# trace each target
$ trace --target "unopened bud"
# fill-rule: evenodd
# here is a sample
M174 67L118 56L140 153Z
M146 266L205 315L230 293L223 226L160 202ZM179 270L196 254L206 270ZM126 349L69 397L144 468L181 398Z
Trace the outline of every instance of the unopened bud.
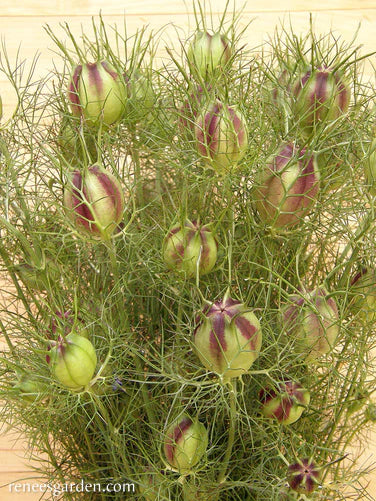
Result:
M97 358L94 346L88 339L72 332L64 338L60 337L59 339L49 351L50 362L49 362L51 370L58 381L65 386L73 390L78 390L89 384L94 374L97 362Z
M74 116L83 116L90 125L97 125L102 121L107 125L117 122L123 115L126 98L125 88L124 84L113 66L105 61L104 62L80 64L75 68L68 88L68 97L72 112Z
M247 126L244 118L241 113L233 108L218 101L205 108L203 112L197 117L197 121L194 129L197 147L199 154L201 155L206 166L210 167L219 172L224 172L231 171L239 162L244 156L248 147L248 135Z
M206 308L202 313L202 318L198 318L198 324L194 333L194 343L198 357L206 368L222 376L225 382L233 378L243 376L259 356L262 340L262 334L259 321L247 306L236 300L227 297Z
M210 78L214 72L225 67L230 59L232 54L231 48L229 42L225 36L219 33L211 34L206 31L197 32L188 49L187 56L192 73L198 73L203 79Z
M189 474L194 466L199 462L206 451L208 443L208 434L205 426L196 419L192 420L189 416L185 415L170 426L166 432L163 445L165 458L168 464L177 471L182 474Z
M299 78L293 87L293 93L296 99L293 105L295 119L300 127L304 134L309 135L320 125L325 125L335 120L348 110L350 99L350 88L341 73L330 68L324 67L308 71Z
M289 304L283 309L282 314L285 329L289 337L294 342L294 348L300 353L304 353L307 361L313 360L324 354L328 353L333 347L339 332L339 323L338 309L334 299L328 296L328 292L323 288L319 288L302 295L291 295L289 298Z
M299 493L308 495L316 490L320 483L320 470L315 464L312 460L305 458L293 464L289 465L288 469L287 478L288 483L291 489Z
M64 191L64 206L68 214L78 228L94 238L101 238L107 241L118 227L123 218L124 202L124 196L120 184L114 176L99 166L94 164L83 173L77 170L72 173Z
M164 241L163 248L163 254L165 263L170 269L184 273L188 277L194 277L197 271L201 276L209 273L213 268L216 262L218 245L215 236L210 230L208 225L200 225L199 223L186 220L183 226L179 224L171 228Z
M275 228L291 227L300 222L310 211L316 200L319 188L319 173L315 156L307 153L305 149L299 151L293 143L288 143L281 146L276 154L268 160L265 167L260 173L256 182L255 199L256 206L263 222Z
M284 425L288 425L293 423L299 419L305 409L309 405L310 399L310 393L298 383L291 381L286 381L278 384L276 388L266 388L261 390L259 397L262 404L262 414L266 417L274 418Z

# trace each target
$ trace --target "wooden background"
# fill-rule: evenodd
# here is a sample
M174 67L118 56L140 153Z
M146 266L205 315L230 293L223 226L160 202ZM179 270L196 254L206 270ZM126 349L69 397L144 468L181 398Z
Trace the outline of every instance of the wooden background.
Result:
M0 37L6 48L10 61L13 66L19 49L21 59L31 62L36 53L40 53L34 76L42 75L52 68L57 59L53 52L54 46L43 27L48 24L60 38L65 38L60 23L67 21L74 35L79 36L82 28L86 34L91 34L91 16L97 16L100 10L106 23L123 26L125 17L129 34L146 24L155 29L171 24L164 41L160 45L160 57L165 56L164 46L173 44L176 37L174 26L179 27L179 32L182 38L187 37L194 27L193 8L191 2L158 0L129 0L125 1L109 0L63 0L59 1L47 0L0 0ZM350 42L353 38L355 31L359 28L357 43L363 46L362 51L365 54L376 50L375 38L376 28L376 0L315 0L314 2L305 0L255 0L251 1L240 1L236 4L239 9L244 6L239 25L247 25L252 19L252 24L243 37L251 50L267 39L281 22L292 25L297 34L306 32L309 27L309 13L312 13L316 33L325 33L332 29L335 35L342 36L344 40ZM9 430L4 434L4 429L0 439L0 499L4 501L19 499L23 501L37 500L41 496L37 494L11 494L5 484L36 476L30 471L30 462L24 458L24 444L22 439L15 442L15 437ZM15 95L5 77L0 72L0 94L3 100L5 118L11 115L15 105ZM371 435L362 445L366 448L362 460L368 464L376 463L376 436ZM212 7L214 26L226 3L225 0L212 1ZM376 499L376 474L370 474L371 491ZM374 78L373 64L368 64L366 71L367 75ZM372 61L375 65L376 56L372 56ZM207 2L207 12L210 6Z

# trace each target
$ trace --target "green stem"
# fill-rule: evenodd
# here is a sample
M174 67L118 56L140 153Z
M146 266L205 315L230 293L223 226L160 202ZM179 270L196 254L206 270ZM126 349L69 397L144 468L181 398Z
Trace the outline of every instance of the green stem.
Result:
M236 379L232 379L230 383L231 384L230 395L230 426L229 430L227 447L220 472L218 478L218 482L219 484L225 481L229 462L231 456L235 438L236 424L237 420L236 407Z

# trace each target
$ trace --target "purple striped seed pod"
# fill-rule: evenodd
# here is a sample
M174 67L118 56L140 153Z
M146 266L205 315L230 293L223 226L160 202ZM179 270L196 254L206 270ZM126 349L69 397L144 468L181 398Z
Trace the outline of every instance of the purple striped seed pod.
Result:
M233 378L239 377L246 373L259 355L262 342L262 333L259 321L247 306L236 300L226 297L222 301L218 301L203 310L202 315L198 317L194 335L194 343L198 357L202 363L207 369L216 373L226 382Z
M376 138L374 138L371 143L369 148L368 157L366 161L365 168L366 182L368 186L369 193L374 197L376 197Z
M100 62L81 64L77 65L74 70L68 86L68 99L73 115L79 117L83 117L91 125L97 125L101 122L107 125L109 125L119 121L123 114L126 100L126 94L125 85L113 66L105 61Z
M194 91L190 93L188 98L183 103L179 110L178 121L178 125L181 132L183 133L188 131L190 133L194 133L195 126L199 110L203 107L203 103L208 100L211 92L211 86L209 85L204 88L201 86L197 86Z
M266 388L261 390L259 396L262 407L262 414L266 417L277 419L281 424L288 425L297 421L301 416L304 410L309 405L310 399L310 393L298 383L291 381L285 381L278 384L276 388Z
M186 220L183 226L179 224L172 227L164 240L163 247L163 254L164 260L169 269L184 273L187 278L195 277L197 272L202 276L210 272L213 268L216 262L218 244L215 236L210 230L208 225L200 225L199 222Z
M89 384L94 374L97 362L97 358L94 345L86 338L72 332L64 338L59 337L58 341L54 342L49 352L50 359L49 364L52 372L58 381L63 385L73 390L79 390Z
M350 87L339 71L335 71L331 68L323 67L312 71L308 71L299 77L293 86L292 93L295 98L293 105L293 114L301 129L305 135L310 135L320 123L325 125L337 119L348 110L350 101Z
M210 78L217 71L225 68L232 56L232 50L229 42L227 38L219 33L211 34L206 31L198 31L191 42L187 52L187 57L191 72L199 75L204 79Z
M235 110L235 109L218 101L206 107L198 117L194 129L196 144L198 152L202 157L206 166L210 167L219 172L225 172L230 171L235 167L244 156L248 147L248 134L246 122L242 114Z
M108 240L118 227L123 217L124 205L124 196L120 184L114 176L98 165L92 165L83 173L75 169L70 176L69 181L64 190L64 206L69 216L80 231L97 239Z
M311 459L305 458L302 460L298 460L296 463L289 465L287 475L287 481L291 489L299 493L309 495L317 489L320 483L320 470Z
M323 288L318 288L301 295L293 295L289 296L289 302L282 310L282 317L287 336L294 341L294 349L299 353L305 354L305 361L311 361L331 351L337 338L339 331L339 317L337 305L333 298L328 296L328 292Z
M352 312L358 316L361 320L365 321L369 324L376 321L376 274L375 270L367 268L362 268L353 278L351 281L351 287L350 291L353 295L350 302L350 308Z
M291 227L299 223L311 210L316 200L319 189L319 172L315 156L307 152L305 148L298 150L294 143L287 143L280 146L276 154L268 160L264 168L259 174L256 181L255 196L255 204L261 218L264 223L273 227L281 229Z
M167 429L164 437L163 448L165 458L168 464L175 470L184 475L189 474L194 466L199 462L206 451L208 443L208 434L205 426L196 419L191 419L188 415L183 415Z

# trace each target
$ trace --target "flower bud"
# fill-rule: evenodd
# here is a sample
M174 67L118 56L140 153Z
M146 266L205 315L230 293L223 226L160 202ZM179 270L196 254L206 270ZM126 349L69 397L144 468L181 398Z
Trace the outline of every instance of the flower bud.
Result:
M354 276L351 282L351 288L350 290L353 295L350 304L351 310L363 320L369 323L373 323L376 319L376 272L372 269L364 268Z
M315 464L312 460L305 458L306 459L300 460L296 463L289 465L288 469L287 478L288 483L291 489L299 493L308 495L316 490L319 485L320 481L320 470Z
M198 31L191 43L188 49L187 56L190 67L193 72L198 73L203 79L210 78L218 69L222 69L226 66L232 55L232 51L230 47L229 42L225 36L219 33L211 34L205 31Z
M295 100L293 106L294 118L298 121L303 133L309 135L321 124L325 125L330 122L335 120L348 110L350 99L350 88L340 72L332 70L332 68L322 67L312 71L310 70L299 77L292 90Z
M376 405L373 403L369 403L365 410L365 418L370 421L372 422L376 422Z
M259 355L262 341L262 334L260 324L256 317L247 306L238 301L226 296L222 301L219 301L204 309L202 316L194 332L194 343L198 357L205 367L223 377L225 382L232 378L239 377L247 372Z
M303 295L291 295L289 298L289 303L283 310L283 319L286 331L289 337L294 340L294 347L297 352L306 354L306 361L313 360L324 354L328 353L333 347L339 332L338 317L338 309L335 301L332 297L328 297L328 292L323 288L318 288Z
M288 143L281 146L276 154L268 160L265 167L258 176L255 194L255 202L260 216L263 222L275 228L281 228L294 226L308 214L316 200L319 188L319 173L315 156L307 153L304 147L300 152L293 143Z
M179 224L171 228L164 241L163 248L164 261L169 268L176 271L185 273L186 277L190 278L195 276L197 270L200 275L204 275L210 272L213 268L216 262L218 245L215 237L209 229L208 225L201 225L195 221L193 222L187 220L183 226Z
M196 140L197 150L202 157L206 166L211 167L219 172L228 171L235 167L244 156L248 146L248 137L247 126L244 117L232 107L223 104L218 100L209 106L198 116L194 131Z
M95 125L103 121L104 124L109 125L119 120L123 114L126 97L124 84L113 66L105 61L102 62L81 64L75 67L68 89L68 98L71 109L74 116L85 118L90 125Z
M80 159L85 160L89 154L90 158L94 161L97 159L98 155L95 140L93 135L87 133L87 131L81 131L79 125L72 120L64 120L61 125L59 134L57 138L57 142L59 150L67 162L77 162L77 158Z
M120 184L116 178L98 165L92 165L83 174L76 169L70 176L69 181L64 191L64 206L77 228L81 230L95 238L109 239L118 226L122 219L124 207L124 197Z
M129 75L123 74L126 85L127 102L126 103L126 113L140 113L144 115L152 109L156 102L156 97L153 88L151 78L148 77L139 70L135 70Z
M262 414L266 417L274 418L284 425L292 424L300 418L304 410L309 405L310 399L310 393L298 383L291 381L284 381L286 382L279 383L276 389L266 388L261 390L259 396L262 406Z
M90 383L95 371L97 360L96 352L92 343L86 338L71 332L63 339L61 336L58 341L49 351L51 371L60 383L73 390L78 390Z
M34 402L41 399L44 388L39 382L26 375L23 375L18 378L18 380L13 386L14 389L19 392L19 396L24 400L30 402Z
M192 420L189 416L184 415L170 426L165 434L163 446L165 459L170 466L181 474L185 475L190 473L192 469L200 460L206 451L208 443L208 434L205 426L196 419Z
M41 268L32 265L26 262L22 262L15 266L15 270L28 289L40 291L45 291L51 283L52 285L60 280L60 272L56 264L50 259L46 259L43 268Z
M366 181L369 188L369 192L372 196L376 196L376 139L373 139L371 143L369 151L369 155L367 159L365 167Z

